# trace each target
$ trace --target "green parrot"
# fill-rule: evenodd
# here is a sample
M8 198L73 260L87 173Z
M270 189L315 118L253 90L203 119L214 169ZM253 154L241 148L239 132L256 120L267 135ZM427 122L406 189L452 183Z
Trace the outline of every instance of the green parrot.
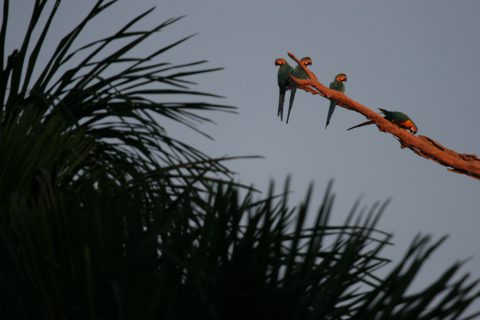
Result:
M379 108L380 111L384 114L384 118L397 125L402 128L406 129L413 134L417 133L418 129L414 122L405 114L401 112L395 111L389 111L385 109ZM375 123L372 121L368 121L366 122L365 122L347 129L347 131L356 128L363 126L369 125Z
M296 87L294 83L290 80L291 91L289 103L289 108L286 123L288 123L291 110L292 109L296 91ZM294 70L292 74L292 76L293 76L300 79L308 79L308 74L303 69L300 65L297 65ZM312 64L312 61L310 57L304 57L300 60L300 64L301 64L307 67Z
M277 75L278 80L279 92L279 102L277 116L281 116L281 121L283 121L283 110L285 95L286 91L290 89L289 85L291 81L290 76L294 71L293 67L290 66L286 60L282 58L275 59L275 65L279 67Z
M334 81L330 83L330 84L329 88L340 92L345 93L345 87L344 82L348 81L347 80L347 77L345 73L340 73L335 76L335 77ZM336 106L336 102L332 99L329 107L327 119L325 129L326 129L334 112Z

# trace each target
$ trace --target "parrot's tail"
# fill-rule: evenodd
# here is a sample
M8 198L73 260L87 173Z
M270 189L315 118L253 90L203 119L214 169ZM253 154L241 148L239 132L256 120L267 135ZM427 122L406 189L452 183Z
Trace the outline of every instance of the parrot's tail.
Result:
M292 109L295 96L296 92L296 88L294 88L291 90L289 104L289 109L288 111L286 123L288 124L289 119L291 110Z
M332 100L329 107L326 123L325 128L326 129L330 122L330 120L334 112L336 106L336 102Z
M279 102L277 116L280 116L282 122L283 120L283 111L285 95L285 90L280 90L279 98Z
M363 123L362 123L358 125L348 128L347 131L348 131L352 129L368 125L373 124L374 124L374 121L368 121Z

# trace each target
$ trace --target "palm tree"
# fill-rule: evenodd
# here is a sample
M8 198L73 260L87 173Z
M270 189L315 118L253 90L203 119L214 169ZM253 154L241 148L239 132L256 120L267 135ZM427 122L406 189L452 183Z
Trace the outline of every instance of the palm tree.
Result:
M10 3L5 0L0 38L1 57L0 108L0 311L1 319L113 319L239 319L252 318L295 319L458 319L480 294L475 280L455 277L462 263L455 263L427 288L414 294L406 292L421 267L443 239L432 244L427 236L416 238L402 260L382 279L377 271L390 262L380 255L392 236L376 229L377 222L387 203L375 204L369 210L356 202L345 224L336 227L328 224L333 198L330 184L312 226L305 225L312 188L298 209L287 206L288 180L283 193L276 195L273 186L263 198L252 190L233 182L230 170L223 163L230 158L213 158L169 135L161 124L165 118L203 133L197 125L210 120L203 114L207 111L234 112L234 107L206 102L159 102L174 94L209 99L217 95L192 90L189 78L195 74L215 71L219 68L199 68L205 61L182 64L169 64L160 60L161 54L175 48L190 37L178 40L140 58L131 58L129 52L181 18L170 19L149 30L135 30L135 25L153 11L145 12L134 18L114 34L82 46L77 45L79 36L87 25L117 1L98 1L83 20L62 38L45 66L36 62L61 1L35 1L29 26L20 47L8 54L5 49ZM37 39L30 38L32 33L40 34Z

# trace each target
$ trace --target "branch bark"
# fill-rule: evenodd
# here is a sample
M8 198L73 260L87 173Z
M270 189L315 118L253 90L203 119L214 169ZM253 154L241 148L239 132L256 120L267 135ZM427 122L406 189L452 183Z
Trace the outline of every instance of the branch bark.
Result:
M450 171L467 175L476 179L480 179L480 160L477 155L458 153L453 150L447 148L429 137L421 135L416 136L401 128L389 121L373 110L357 102L338 91L333 90L325 86L319 82L315 74L306 67L299 63L299 59L293 54L288 51L288 55L300 65L309 74L309 79L301 79L291 76L292 80L302 89L313 94L318 94L328 99L332 99L336 101L337 105L359 113L375 123L381 132L389 133L396 137L400 143L402 148L408 148L418 155L436 162L446 167Z

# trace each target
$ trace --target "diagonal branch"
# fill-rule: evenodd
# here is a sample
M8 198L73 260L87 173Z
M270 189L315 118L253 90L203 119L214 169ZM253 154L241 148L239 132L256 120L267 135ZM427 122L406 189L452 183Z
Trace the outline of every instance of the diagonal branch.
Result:
M458 153L441 145L441 144L426 136L416 136L401 128L386 119L371 109L353 100L342 93L331 89L321 84L315 74L305 66L299 63L299 59L293 54L288 51L288 55L300 65L309 75L309 79L304 80L291 76L292 80L298 85L298 87L313 94L318 94L328 99L335 100L339 106L359 113L375 123L381 132L389 133L396 137L400 143L402 148L408 148L418 155L436 162L447 167L449 171L464 174L473 178L480 179L480 158L474 154L466 154Z

